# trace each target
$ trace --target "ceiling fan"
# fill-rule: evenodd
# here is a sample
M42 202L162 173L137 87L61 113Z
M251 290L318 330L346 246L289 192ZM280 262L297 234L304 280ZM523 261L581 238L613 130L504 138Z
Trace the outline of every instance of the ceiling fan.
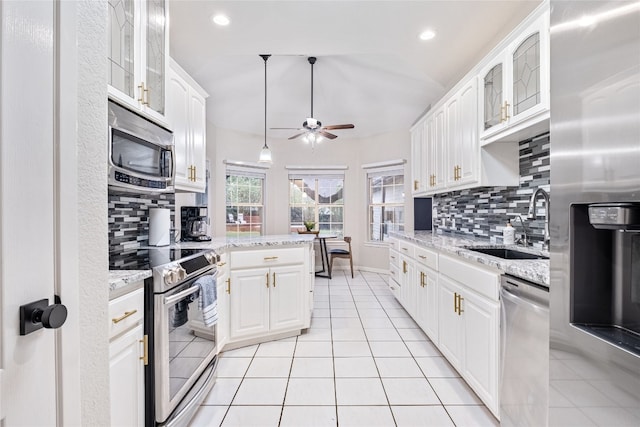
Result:
M323 126L321 122L313 117L313 67L317 59L316 57L308 57L308 61L311 66L311 116L304 121L301 128L270 128L273 129L289 129L301 131L287 139L292 140L302 136L309 142L313 144L320 141L323 137L333 140L338 136L329 132L330 130L349 129L354 129L354 124L344 124Z

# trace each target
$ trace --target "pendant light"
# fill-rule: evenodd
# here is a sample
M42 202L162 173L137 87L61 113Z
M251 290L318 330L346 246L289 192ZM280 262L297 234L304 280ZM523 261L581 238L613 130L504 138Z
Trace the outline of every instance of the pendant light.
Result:
M265 54L260 55L264 61L265 86L264 90L265 96L265 105L264 112L265 116L264 121L264 145L260 153L259 159L259 163L265 163L272 164L272 155L270 150L267 144L267 60L272 55Z

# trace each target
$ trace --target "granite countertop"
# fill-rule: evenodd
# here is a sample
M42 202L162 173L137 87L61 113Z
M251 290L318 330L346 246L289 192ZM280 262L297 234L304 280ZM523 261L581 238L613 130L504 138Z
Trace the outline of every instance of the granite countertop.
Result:
M491 245L490 240L451 235L435 235L430 231L416 231L414 232L391 232L389 236L408 241L418 245L435 249L442 252L458 256L467 260L496 268L505 273L537 283L549 286L549 260L518 260L504 259L465 249L466 246L481 247L496 247L513 249L538 255L548 256L548 253L533 249L514 245Z
M215 238L207 242L181 242L173 244L172 248L212 250L217 251L222 251L227 249L242 248L248 248L262 246L270 246L301 245L313 242L315 235L305 234L285 234L281 235L272 235L237 238ZM151 270L109 270L109 284L110 300L125 293L135 290L137 284L146 278L152 276Z
M151 277L152 273L151 270L109 270L109 300L142 287L142 283L146 278Z

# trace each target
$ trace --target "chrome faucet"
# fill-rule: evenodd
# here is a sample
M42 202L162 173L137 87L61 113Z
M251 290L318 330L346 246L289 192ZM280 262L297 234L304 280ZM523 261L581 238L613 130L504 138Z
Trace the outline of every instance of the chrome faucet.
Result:
M542 195L545 203L545 210L544 235L543 248L548 249L550 240L549 225L550 201L549 194L545 190L541 188L537 188L530 198L528 214L528 219L537 219L536 209L536 201L539 195Z

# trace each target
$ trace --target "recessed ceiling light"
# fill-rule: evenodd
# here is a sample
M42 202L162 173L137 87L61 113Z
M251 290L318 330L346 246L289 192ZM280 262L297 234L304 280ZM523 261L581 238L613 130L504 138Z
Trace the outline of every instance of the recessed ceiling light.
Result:
M222 14L215 14L212 19L215 24L222 26L226 26L230 24L230 20L226 15Z
M433 39L436 35L436 33L432 30L425 30L427 31L423 31L419 36L420 39L423 40L429 40Z

